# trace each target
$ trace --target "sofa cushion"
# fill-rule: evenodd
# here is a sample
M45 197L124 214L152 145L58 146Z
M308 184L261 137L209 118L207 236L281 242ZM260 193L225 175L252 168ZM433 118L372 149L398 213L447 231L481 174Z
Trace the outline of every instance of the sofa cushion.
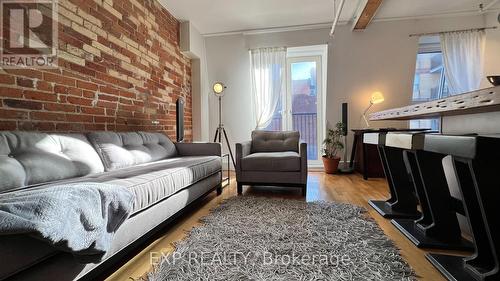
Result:
M257 130L252 132L252 140L251 151L252 153L265 152L283 152L290 151L299 152L299 145L300 133L296 131L282 131L284 132L276 131L261 131Z
M0 132L0 192L30 185L77 177L83 176L94 173L99 173L104 171L103 165L99 157L96 152L83 134L51 134L31 132L6 132Z
M297 152L291 151L285 152L274 152L254 153L242 158L241 162L242 170L247 171L266 171L283 172L300 171L300 156Z
M100 156L104 164L106 171L110 171L122 168L130 167L135 165L152 162L171 157L176 156L177 152L174 144L167 136L161 133L131 132L124 133L106 132L94 132L86 134Z
M49 185L59 185L64 183L91 182L103 183L122 186L129 188L135 195L135 199L132 214L136 213L153 205L158 202L187 187L222 170L221 158L218 156L190 156L188 157L178 157L166 159L157 162L141 164L131 167L116 170L100 174L96 174L81 178L52 183Z

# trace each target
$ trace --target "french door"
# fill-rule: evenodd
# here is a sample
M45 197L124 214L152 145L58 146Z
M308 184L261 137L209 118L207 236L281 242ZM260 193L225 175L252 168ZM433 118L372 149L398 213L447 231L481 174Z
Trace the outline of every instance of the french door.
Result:
M323 66L325 59L321 54L302 51L298 52L293 52L294 47L291 52L287 55L286 90L278 103L272 122L266 129L271 130L295 130L300 132L301 141L308 143L308 160L310 166L320 165L322 141L325 127L323 114L324 96L324 71Z

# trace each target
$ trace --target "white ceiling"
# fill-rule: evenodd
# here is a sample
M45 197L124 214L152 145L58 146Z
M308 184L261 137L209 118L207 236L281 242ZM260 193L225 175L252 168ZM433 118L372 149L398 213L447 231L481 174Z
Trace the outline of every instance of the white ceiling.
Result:
M330 23L333 19L333 0L159 0L175 17L182 21L189 20L197 27L202 34L207 34L275 28ZM384 0L374 19L379 20L386 20L404 18L414 18L443 15L473 13L478 11L480 2L485 6L496 0ZM346 22L352 18L360 0L346 0L340 20ZM500 1L499 1L490 9L500 9Z

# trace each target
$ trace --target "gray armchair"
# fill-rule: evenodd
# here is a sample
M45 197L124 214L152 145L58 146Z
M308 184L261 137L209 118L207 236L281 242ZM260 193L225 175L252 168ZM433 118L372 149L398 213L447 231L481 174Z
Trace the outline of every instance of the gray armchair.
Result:
M294 131L286 132L262 131L252 131L252 141L236 144L236 168L237 188L238 194L242 194L242 185L287 186L300 187L304 196L306 195L307 182L307 143L299 143L300 136L299 132Z

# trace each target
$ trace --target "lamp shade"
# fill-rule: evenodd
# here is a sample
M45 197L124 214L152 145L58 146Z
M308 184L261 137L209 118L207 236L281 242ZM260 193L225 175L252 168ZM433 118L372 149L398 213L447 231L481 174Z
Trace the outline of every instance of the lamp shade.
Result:
M226 87L223 83L219 82L215 82L213 86L213 90L216 96L222 96L224 91L226 88Z
M377 104L381 103L385 100L383 94L380 92L375 92L371 95L371 100L369 101L373 104Z

